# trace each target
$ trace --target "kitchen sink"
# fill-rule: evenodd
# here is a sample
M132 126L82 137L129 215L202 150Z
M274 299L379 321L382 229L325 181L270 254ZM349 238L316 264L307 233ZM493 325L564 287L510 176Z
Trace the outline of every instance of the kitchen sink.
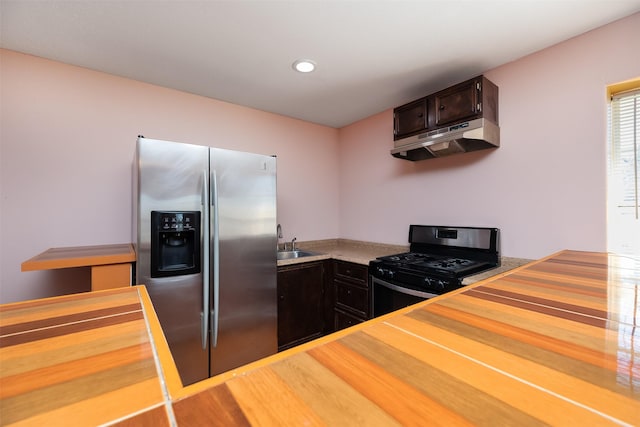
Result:
M292 251L277 251L277 260L282 260L293 259L312 256L321 255L315 252L302 250L294 250Z

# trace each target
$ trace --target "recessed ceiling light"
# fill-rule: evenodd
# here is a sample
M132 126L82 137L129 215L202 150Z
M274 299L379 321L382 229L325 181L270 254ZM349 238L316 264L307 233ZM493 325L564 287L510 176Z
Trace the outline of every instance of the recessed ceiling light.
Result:
M313 61L305 59L301 59L296 61L292 64L293 69L299 72L304 73L308 73L314 71L316 65Z

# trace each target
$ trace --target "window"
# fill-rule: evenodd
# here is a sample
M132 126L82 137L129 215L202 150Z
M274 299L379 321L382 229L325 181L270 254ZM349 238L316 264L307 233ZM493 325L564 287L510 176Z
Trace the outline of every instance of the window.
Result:
M611 97L609 112L609 132L608 205L607 236L608 251L640 256L640 188L639 184L640 162L640 81L636 81L634 88L614 93Z

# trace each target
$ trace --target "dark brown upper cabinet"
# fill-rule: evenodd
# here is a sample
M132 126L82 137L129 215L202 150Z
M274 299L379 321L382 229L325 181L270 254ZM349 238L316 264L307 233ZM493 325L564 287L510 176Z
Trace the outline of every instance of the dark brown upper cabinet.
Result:
M399 107L394 110L394 135L402 137L403 136L410 135L420 131L426 129L428 125L428 119L427 98L422 98Z
M479 101L480 83L474 79L463 83L441 92L434 95L436 122L437 127L474 117L481 111L481 105Z
M401 106L394 109L394 141L413 135L470 120L480 118L484 118L498 124L498 89L496 85L481 75Z

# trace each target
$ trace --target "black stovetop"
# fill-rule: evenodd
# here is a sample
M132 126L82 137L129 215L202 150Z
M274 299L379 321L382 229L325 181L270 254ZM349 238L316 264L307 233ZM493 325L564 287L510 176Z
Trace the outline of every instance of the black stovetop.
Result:
M499 266L499 230L495 228L450 227L411 225L409 234L410 252L380 257L370 263L370 275L400 286L409 285L442 292L460 287L464 277Z
M381 263L391 267L401 267L410 270L414 270L426 273L430 273L443 274L452 276L467 275L472 273L479 269L485 269L492 266L489 263L470 259L421 253L417 252L408 252L399 254L377 258Z

